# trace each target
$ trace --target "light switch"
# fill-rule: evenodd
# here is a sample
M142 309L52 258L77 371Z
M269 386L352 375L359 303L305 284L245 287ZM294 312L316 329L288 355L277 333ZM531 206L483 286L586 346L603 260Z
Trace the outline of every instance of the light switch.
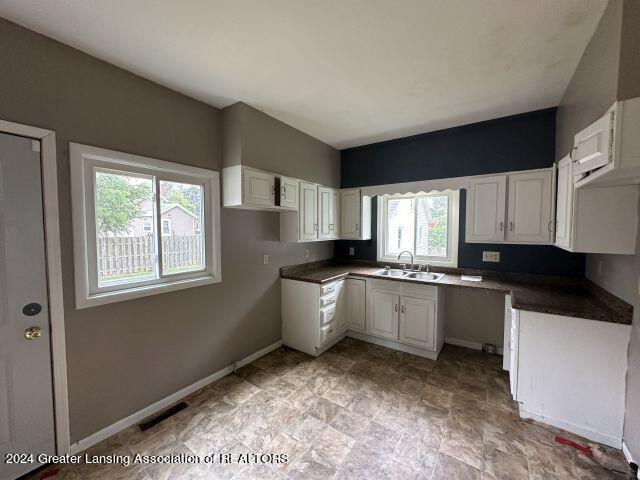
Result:
M268 254L264 254L263 257L263 264L266 265L269 263L269 258Z
M485 262L500 262L500 252L488 251L483 251L482 261Z
M349 255L352 256L355 254L355 250L354 247L349 247Z

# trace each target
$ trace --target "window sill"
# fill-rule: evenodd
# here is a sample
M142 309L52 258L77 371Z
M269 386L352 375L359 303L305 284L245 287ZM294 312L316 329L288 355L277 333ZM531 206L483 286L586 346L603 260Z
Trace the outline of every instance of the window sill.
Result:
M144 297L164 293L212 284L221 282L220 276L207 275L194 278L172 281L159 284L149 285L136 287L85 296L78 295L76 299L76 309L81 309Z
M457 261L449 261L427 260L414 260L414 265L429 265L434 267L438 267L457 268ZM410 265L410 260L408 256L404 256L400 261L395 257L378 257L377 260L379 262L387 262L393 264L403 264Z

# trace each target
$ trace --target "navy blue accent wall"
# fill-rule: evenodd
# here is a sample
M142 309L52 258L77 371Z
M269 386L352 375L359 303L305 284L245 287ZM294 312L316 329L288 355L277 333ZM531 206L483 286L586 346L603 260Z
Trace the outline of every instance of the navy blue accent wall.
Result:
M464 126L345 150L341 151L341 187L345 188L431 179L504 172L548 167L553 164L555 156L555 108L537 111ZM553 246L541 246L494 244L465 244L466 191L462 190L460 198L459 267L557 275L584 276L585 255L570 253ZM376 261L377 221L377 203L374 197L372 217L372 239L368 241L335 241L334 255L338 258L352 258ZM501 263L482 262L482 250L500 251ZM349 247L355 247L355 256L349 257Z

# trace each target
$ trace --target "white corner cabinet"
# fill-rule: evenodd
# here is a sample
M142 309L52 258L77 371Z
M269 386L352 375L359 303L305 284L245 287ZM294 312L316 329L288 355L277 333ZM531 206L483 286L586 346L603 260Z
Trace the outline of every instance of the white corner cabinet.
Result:
M575 134L573 148L570 155L573 165L573 173L577 187L626 185L637 183L640 178L640 96L629 100L618 101L607 110L604 115L581 131Z
M510 359L509 366L512 396L520 405L520 417L536 419L617 448L621 448L625 401L625 388L627 365L627 350L631 326L527 311L512 310L510 329Z
M281 291L282 301L282 332L283 344L313 356L319 355L343 337L347 328L346 305L347 295L345 279L325 284L320 284L286 279L282 279Z
M299 181L299 206L297 212L282 212L280 216L280 240L286 242L303 242L345 239L354 239L365 240L371 238L371 198L362 196L359 189L346 189L340 190L307 182Z
M312 355L318 355L346 335L354 338L432 359L436 359L444 343L444 313L443 290L437 287L398 282L356 278L347 279L320 285L313 283L282 279L283 344Z
M638 204L640 192L638 185L602 185L594 184L580 187L576 181L579 177L575 176L576 161L568 155L558 163L558 175L556 214L556 246L571 252L621 254L634 254L636 250L636 242L638 227Z
M340 189L340 236L342 239L365 240L371 239L371 197L367 196L363 196L359 188Z
M227 207L260 210L298 210L298 188L299 181L291 178L239 165L222 168L223 190L223 206Z
M510 174L480 176L471 178L467 190L466 226L465 239L467 243L504 243L527 244L553 244L554 222L555 167L551 168L509 173Z

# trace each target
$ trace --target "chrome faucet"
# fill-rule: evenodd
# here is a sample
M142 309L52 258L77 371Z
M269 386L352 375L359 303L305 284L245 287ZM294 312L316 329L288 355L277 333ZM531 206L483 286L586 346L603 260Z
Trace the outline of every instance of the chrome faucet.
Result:
M404 253L408 253L411 257L411 270L413 270L414 266L414 261L413 254L409 251L402 251L398 256L398 260L400 260L400 258ZM403 269L404 271L404 266Z

